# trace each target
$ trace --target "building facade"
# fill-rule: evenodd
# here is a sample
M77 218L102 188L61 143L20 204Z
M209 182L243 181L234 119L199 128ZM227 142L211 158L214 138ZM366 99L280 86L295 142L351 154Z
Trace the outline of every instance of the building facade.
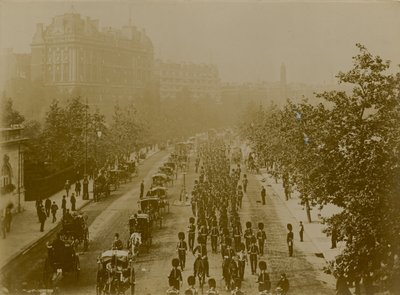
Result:
M23 143L25 140L22 135L22 127L18 126L13 126L9 128L1 128L1 171L1 181L0 185L1 189L0 204L0 208L2 211L8 206L12 207L12 211L19 211L23 209L25 196L24 198L24 162Z
M219 72L216 65L202 64L166 62L160 60L156 60L155 65L155 75L157 80L159 81L160 95L160 100L174 99L184 91L189 92L192 99L196 100L204 98L208 98L219 102L221 94Z
M131 24L120 29L109 28L99 29L99 22L88 17L84 19L77 12L71 12L53 18L52 22L47 26L38 23L31 45L31 77L33 81L39 80L46 86L54 86L68 92L78 89L81 95L89 98L92 103L99 103L131 100L142 97L147 83L151 82L153 77L153 46L150 39L143 30L139 30Z

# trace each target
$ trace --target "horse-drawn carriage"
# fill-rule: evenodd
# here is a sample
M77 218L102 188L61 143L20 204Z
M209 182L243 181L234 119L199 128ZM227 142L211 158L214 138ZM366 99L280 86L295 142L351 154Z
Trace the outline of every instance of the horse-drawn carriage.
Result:
M126 250L107 250L101 254L101 255L98 259L98 265L96 289L97 295L105 294L109 295L113 294L117 295L124 294L129 289L131 290L130 294L134 294L135 280L135 274L130 253Z
M93 185L94 199L97 201L101 199L102 198L111 196L110 195L110 183L108 177L105 176L104 173L102 173L95 179Z
M168 179L173 179L174 177L174 169L171 167L164 165L159 168L159 172L166 175Z
M152 186L165 186L170 180L168 176L166 174L162 173L157 173L153 175L152 176Z
M144 198L138 201L139 205L141 211L147 214L148 214L151 227L155 222L158 222L161 229L162 225L162 217L161 215L162 201L159 197L155 196L151 197L152 196L146 196L146 198Z
M58 237L53 243L47 243L47 257L45 260L43 275L43 280L46 287L56 288L58 284L61 280L66 274L70 273L74 274L76 280L79 278L80 266L78 253L77 255L74 244L75 241L71 241L71 243L67 243L63 241Z
M171 168L173 171L176 171L177 167L176 162L172 161L169 161L163 164L165 165L163 166Z
M159 207L165 214L165 210L168 206L168 213L170 208L169 202L167 198L168 194L167 193L167 188L160 186L155 186L157 187L153 187L148 191L147 196L150 197L158 197L159 199Z
M62 219L62 228L59 234L61 239L68 242L73 240L73 244L76 249L78 245L83 244L83 250L87 252L89 240L89 233L87 223L87 215L75 214L73 215L65 215Z
M132 255L136 256L139 252L139 248L141 245L145 247L147 253L152 243L151 227L149 215L141 213L135 216L131 216L129 220L129 225L130 237L128 242L128 246L131 250Z
M108 175L110 184L110 187L112 187L114 191L118 189L120 185L120 182L123 177L122 178L123 171L118 169L113 169L108 171Z
M240 147L235 147L237 148L234 148L232 152L231 157L232 162L236 164L240 164L242 160L242 151Z

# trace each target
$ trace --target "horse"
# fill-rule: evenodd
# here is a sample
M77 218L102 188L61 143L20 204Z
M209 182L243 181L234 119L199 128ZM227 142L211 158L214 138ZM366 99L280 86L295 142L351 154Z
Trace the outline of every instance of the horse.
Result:
M142 237L141 233L135 232L133 232L130 237L129 240L129 245L131 249L132 256L138 256L139 252L139 248L142 243Z
M205 268L203 259L199 256L198 255L194 263L194 274L195 278L197 276L199 280L200 287L202 290L205 280Z

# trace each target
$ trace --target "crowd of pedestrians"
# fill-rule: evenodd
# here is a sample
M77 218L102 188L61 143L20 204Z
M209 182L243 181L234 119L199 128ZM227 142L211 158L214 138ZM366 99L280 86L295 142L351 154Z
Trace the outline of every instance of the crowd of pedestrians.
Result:
M263 259L265 244L267 238L262 221L257 224L257 230L253 228L252 222L246 221L244 231L239 214L242 204L243 195L247 192L248 180L247 175L242 174L240 163L235 163L232 168L229 152L229 148L221 139L213 139L204 143L199 147L196 162L196 169L199 174L199 178L195 180L192 196L192 211L194 216L190 218L187 233L187 244L184 232L179 232L177 247L178 257L172 260L172 268L168 277L170 287L166 294L179 294L183 281L182 273L186 267L186 254L190 251L196 257L193 267L193 274L187 278L189 288L182 294L198 294L195 288L196 280L202 289L208 277L208 289L205 294L218 294L216 280L210 277L208 254L208 244L210 244L212 253L221 253L221 273L212 275L217 276L221 275L225 284L224 288L232 294L245 294L242 290L242 283L245 279L245 269L250 261L251 274L257 276L258 290L259 294L266 294L273 288L267 271L267 263ZM276 286L283 295L289 290L289 283L284 273ZM264 188L261 194L263 204L265 204L266 193ZM292 237L293 233L289 230L288 238Z

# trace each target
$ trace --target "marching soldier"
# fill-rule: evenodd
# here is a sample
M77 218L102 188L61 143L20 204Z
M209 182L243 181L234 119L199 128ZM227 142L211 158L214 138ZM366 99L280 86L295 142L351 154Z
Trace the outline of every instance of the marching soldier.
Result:
M233 230L233 235L234 239L235 249L237 251L239 251L239 249L241 242L241 238L242 232L240 222L236 222L236 224Z
M179 232L178 235L179 241L177 245L177 250L180 264L182 272L184 270L185 266L186 259L187 245L185 241L185 236L184 232Z
M250 221L249 221L247 222L246 223L246 229L244 235L245 243L247 252L248 250L249 252L250 243L251 245L251 240L254 235L252 229L252 225Z
M264 246L266 238L266 234L264 230L264 223L261 223L261 221L258 225L258 230L257 235L258 245L261 257L262 256L264 255Z
M216 283L215 279L211 278L208 281L209 289L206 294L209 295L219 295L219 293L216 289Z
M251 271L253 275L256 274L257 266L257 260L259 252L258 246L256 244L256 239L254 236L251 240L250 251L249 250L250 257Z
M203 223L200 228L199 233L199 235L202 239L204 244L207 244L207 240L208 232L205 224Z
M241 246L241 250L237 253L238 259L239 277L241 280L242 281L244 280L245 266L248 262L247 254L245 250L245 244L242 243Z
M195 287L195 277L193 276L189 276L187 280L189 287L189 288L185 290L185 294L196 295L198 295L197 289Z
M195 219L194 217L190 217L189 221L190 223L188 227L188 240L189 248L192 252L193 251L195 236L196 227L195 224Z
M180 261L179 263L179 259L175 258L173 259L172 260L172 268L169 277L170 286L173 286L176 290L180 290L180 286L182 283L182 276L181 272L178 268Z
M266 273L267 266L265 261L260 261L259 263L260 273L258 277L257 283L259 284L258 289L260 293L265 294L261 292L263 292L268 291L266 292L270 292L271 286L271 284L269 276L267 272Z
M198 237L198 245L194 248L193 253L195 256L196 252L199 252L200 256L200 257L203 261L203 263L205 270L206 276L209 277L209 266L207 254L207 249L206 245L201 237Z
M213 253L217 253L217 244L219 233L219 231L217 226L217 222L215 219L213 222L213 225L211 229L211 243L212 251Z

